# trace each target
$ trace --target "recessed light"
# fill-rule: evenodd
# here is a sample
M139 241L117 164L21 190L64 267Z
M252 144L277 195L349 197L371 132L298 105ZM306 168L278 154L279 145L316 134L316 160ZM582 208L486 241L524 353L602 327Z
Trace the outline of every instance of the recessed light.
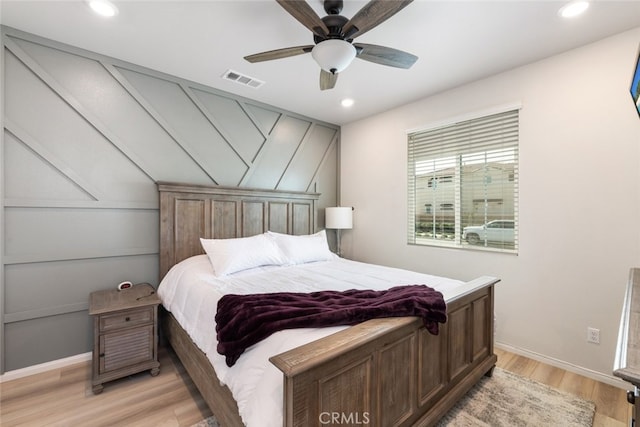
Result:
M350 98L346 98L341 101L341 105L346 108L353 106L354 102L354 100Z
M89 7L97 14L101 16L108 17L112 17L118 14L118 9L114 4L107 0L87 0Z
M577 16L583 13L588 9L589 5L589 1L578 0L574 0L561 7L558 14L564 18L572 18Z

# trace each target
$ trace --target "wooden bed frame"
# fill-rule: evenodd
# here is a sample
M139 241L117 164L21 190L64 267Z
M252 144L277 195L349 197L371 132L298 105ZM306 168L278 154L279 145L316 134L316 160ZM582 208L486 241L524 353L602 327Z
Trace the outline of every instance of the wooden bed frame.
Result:
M385 427L417 425L424 426L434 425L482 376L491 374L497 360L493 350L493 314L495 277L481 277L465 284L465 290L459 297L448 301L448 319L436 337L428 333L417 317L374 319L354 326L319 340L272 357L270 361L284 373L284 425L304 427L343 424ZM230 238L254 235L268 230L292 234L308 234L316 231L318 194L165 183L159 183L160 201L160 278L164 276L171 266L190 256L203 253L199 238ZM227 386L221 386L205 354L196 346L170 313L164 313L161 329L221 425L225 427L243 426L236 404Z

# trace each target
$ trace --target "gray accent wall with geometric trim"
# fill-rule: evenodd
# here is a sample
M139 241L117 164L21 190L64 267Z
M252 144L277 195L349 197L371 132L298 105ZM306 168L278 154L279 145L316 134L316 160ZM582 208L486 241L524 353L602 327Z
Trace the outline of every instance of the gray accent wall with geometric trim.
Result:
M161 181L320 192L319 208L337 204L339 127L145 68L3 27L2 88L2 123L0 177L2 233L0 299L1 328L0 333L0 373L91 351L92 345L92 322L88 313L88 297L91 291L112 288L122 281L158 283L159 220L156 182ZM322 208L318 211L319 224L323 226Z

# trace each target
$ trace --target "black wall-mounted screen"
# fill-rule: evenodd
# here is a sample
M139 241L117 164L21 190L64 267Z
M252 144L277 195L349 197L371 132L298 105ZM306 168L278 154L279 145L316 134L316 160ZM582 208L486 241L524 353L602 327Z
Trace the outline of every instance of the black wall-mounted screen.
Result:
M636 61L636 65L631 84L630 91L633 100L635 104L636 110L640 117L640 50Z

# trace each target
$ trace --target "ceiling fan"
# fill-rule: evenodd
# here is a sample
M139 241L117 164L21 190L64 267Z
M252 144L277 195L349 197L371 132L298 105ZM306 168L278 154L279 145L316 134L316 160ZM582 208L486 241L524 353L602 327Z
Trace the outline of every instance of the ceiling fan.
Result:
M397 13L414 0L372 0L363 7L350 19L340 15L343 7L343 0L325 0L323 4L327 16L320 18L305 0L276 0L287 12L312 32L315 45L296 46L268 51L247 56L244 59L252 63L279 59L302 54L311 53L314 59L321 66L320 79L320 90L334 89L339 74L356 58L383 65L407 69L415 63L418 57L403 51L383 46L360 43L352 43L354 39L377 26Z

